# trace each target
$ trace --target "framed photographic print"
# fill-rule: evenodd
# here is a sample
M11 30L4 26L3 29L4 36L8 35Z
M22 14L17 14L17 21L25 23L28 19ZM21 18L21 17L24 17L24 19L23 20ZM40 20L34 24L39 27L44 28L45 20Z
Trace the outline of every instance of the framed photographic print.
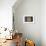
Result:
M30 15L26 15L24 16L23 17L23 22L26 23L34 23L34 16Z

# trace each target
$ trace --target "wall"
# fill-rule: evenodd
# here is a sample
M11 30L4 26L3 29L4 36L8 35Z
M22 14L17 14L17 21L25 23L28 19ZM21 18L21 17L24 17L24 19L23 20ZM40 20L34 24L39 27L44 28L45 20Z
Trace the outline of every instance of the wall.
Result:
M13 4L17 1L15 0L0 0L0 27L6 27L10 29L12 29L12 8Z
M42 44L42 46L46 46L46 0L41 0L41 36L42 40L41 38Z
M19 30L18 31L18 32L22 32L25 39L26 38L31 39L35 41L36 45L37 46L41 46L41 0L22 0L24 1L20 4L22 5L19 5L15 10L14 8L15 12L14 10L14 15L15 19L14 17L15 21L15 29ZM34 16L34 23L23 23L23 16L25 15L30 15Z

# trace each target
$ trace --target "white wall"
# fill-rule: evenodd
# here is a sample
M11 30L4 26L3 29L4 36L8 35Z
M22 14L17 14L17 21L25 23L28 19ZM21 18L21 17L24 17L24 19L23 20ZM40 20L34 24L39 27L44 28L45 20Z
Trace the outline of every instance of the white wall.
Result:
M46 46L46 0L41 0L41 36L42 40L41 38L42 42L42 46Z
M15 27L18 31L23 33L25 38L28 37L26 38L31 39L35 41L36 45L37 46L42 46L40 45L41 43L41 0L23 0L23 3L22 1L21 5L18 6L14 13L15 19ZM23 16L25 15L30 15L34 16L34 23L23 23Z
M0 0L0 27L6 27L10 29L12 28L12 8L13 4L17 1L15 0Z

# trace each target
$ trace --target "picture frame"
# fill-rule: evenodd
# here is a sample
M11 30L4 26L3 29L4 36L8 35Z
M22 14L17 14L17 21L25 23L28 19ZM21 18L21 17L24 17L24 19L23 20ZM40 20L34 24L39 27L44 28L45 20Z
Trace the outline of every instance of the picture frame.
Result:
M23 18L23 23L34 23L34 16L32 15L24 15Z

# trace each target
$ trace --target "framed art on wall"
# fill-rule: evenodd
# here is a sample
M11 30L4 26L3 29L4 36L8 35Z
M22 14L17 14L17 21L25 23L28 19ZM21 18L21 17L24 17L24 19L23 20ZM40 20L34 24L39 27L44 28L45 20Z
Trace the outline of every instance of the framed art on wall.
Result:
M34 16L30 15L26 15L24 16L23 17L23 22L26 23L34 23Z

